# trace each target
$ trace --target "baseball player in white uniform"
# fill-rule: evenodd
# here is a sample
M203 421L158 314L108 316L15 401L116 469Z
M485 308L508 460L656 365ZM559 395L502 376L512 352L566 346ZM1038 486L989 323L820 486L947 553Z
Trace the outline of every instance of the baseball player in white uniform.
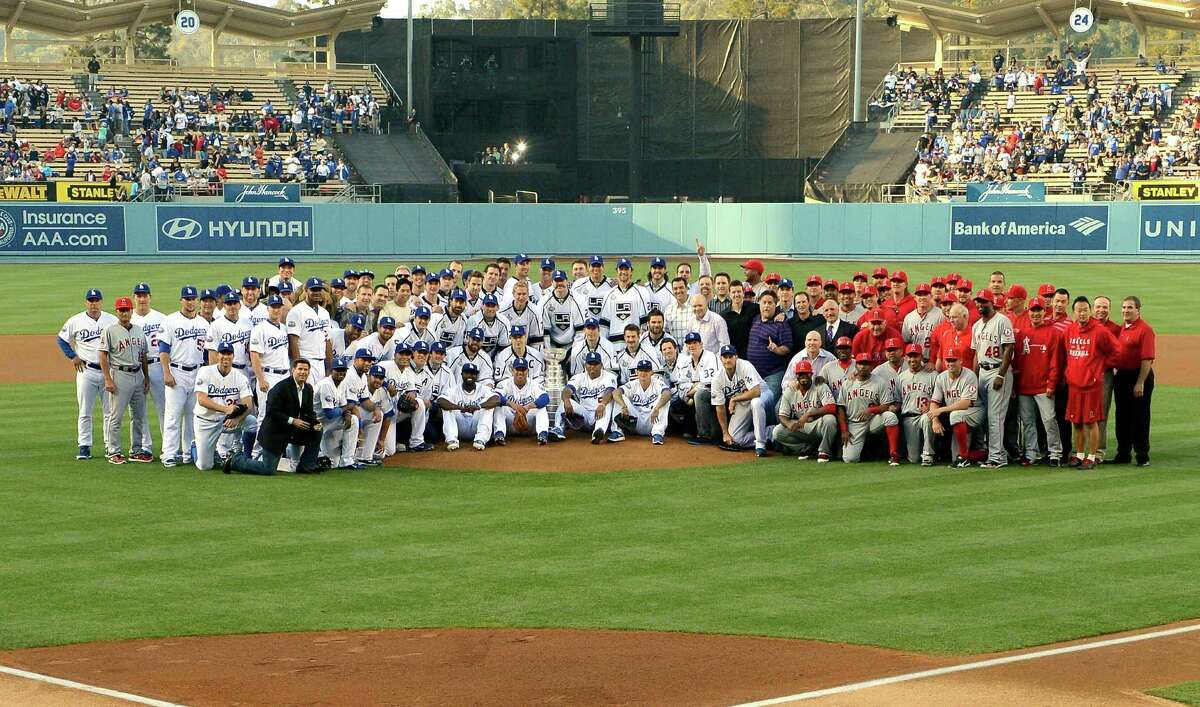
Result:
M272 295L267 299L268 319L255 325L251 332L249 347L251 364L259 396L265 396L274 385L289 376L290 367L288 349L289 338L283 319L283 299L278 295Z
M325 362L332 357L332 348L329 339L330 317L324 307L319 306L321 296L325 288L323 281L317 277L310 277L306 283L306 300L294 306L287 315L287 327L290 357L293 361L299 358L306 358L310 363L310 372L309 383L315 385L325 374Z
M963 368L960 353L952 348L941 356L948 367L937 376L926 420L924 456L933 459L933 435L946 434L946 423L941 419L944 414L953 433L952 444L953 468L969 468L970 436L971 429L984 421L983 407L979 399L977 378L973 371Z
M343 357L336 357L333 362L330 376L323 378L314 388L314 402L322 421L321 454L327 459L331 468L362 469L366 466L355 459L359 428L359 418L355 415L339 387L346 375L350 363Z
M699 332L689 332L684 338L686 351L678 356L670 377L675 389L675 399L686 417L693 417L696 427L696 435L688 439L688 444L696 446L715 442L717 429L715 413L711 400L711 384L719 364L715 355L702 347L702 337Z
M586 356L591 353L598 353L602 358L602 366L605 370L616 371L615 352L610 343L600 335L600 326L598 318L589 318L584 321L583 336L573 344L569 357L571 375L575 376L585 371Z
M599 316L601 327L601 334L611 342L622 341L627 325L634 324L640 329L644 326L651 307L649 297L643 287L634 283L632 277L632 264L628 258L620 258L617 267L617 283L608 290L601 305Z
M227 342L219 342L216 349L217 364L202 366L195 378L194 428L196 437L195 462L198 469L205 470L212 469L219 440L222 436L235 436L241 433L240 446L244 449L251 449L257 428L257 420L250 412L253 402L252 392L248 380L242 372L232 368L235 346ZM236 451L239 445L235 442L229 445Z
M524 360L527 367L527 375L534 380L544 384L545 376L545 363L540 351L531 348L528 344L527 331L523 325L511 325L509 332L510 346L497 353L494 360L494 377L497 387L504 380L512 376L512 363L518 359Z
M508 322L498 315L499 309L498 299L495 295L485 294L482 299L483 305L481 312L471 317L468 321L472 331L478 330L483 332L482 347L489 357L499 350L509 346L508 334L509 326Z
M497 389L501 397L500 403L495 410L495 434L493 440L495 444L503 446L509 436L520 433L515 423L518 416L524 417L525 422L524 433L534 432L538 445L545 445L549 438L549 418L547 409L550 399L549 395L538 380L531 373L529 360L518 356L510 362L511 374L499 383Z
M644 357L636 363L636 376L616 389L614 393L614 404L622 410L615 419L619 426L634 434L651 437L652 445L663 445L668 422L668 408L671 398L671 390L660 376L654 375L654 364Z
M650 276L646 288L646 292L649 298L650 309L665 312L667 307L674 299L669 280L666 278L667 262L661 257L651 257L650 266Z
M473 436L473 448L481 452L491 438L495 415L494 410L499 404L500 396L493 388L489 380L480 380L480 369L475 364L467 362L461 367L457 384L443 391L437 402L442 411L443 432L447 451L457 450L460 445L460 436Z
M445 312L432 326L434 337L448 349L462 346L465 341L466 332L471 328L469 321L470 317L466 313L467 293L461 289L457 288L451 291Z
M564 424L577 430L592 426L592 444L599 444L605 440L606 435L614 442L624 437L618 430L608 433L614 413L612 398L617 382L614 374L603 366L603 357L599 351L589 351L582 356L583 370L571 377L562 390L561 418ZM560 427L551 431L559 439L565 438Z
M380 364L385 371L388 390L392 397L393 418L384 442L384 456L390 456L399 451L419 452L432 450L433 446L424 442L429 410L420 394L423 381L422 377L413 368L411 362L412 349L402 343L396 350L393 358ZM406 420L410 421L411 432L407 445L397 445L396 440L399 423ZM410 405L416 405L410 412L404 409ZM403 403L400 398L407 398L411 403Z
M899 420L895 413L897 407L891 382L872 375L874 364L870 352L861 352L855 356L855 375L845 381L841 389L839 400L839 425L843 439L843 462L855 463L860 461L869 435L875 435L882 431L886 434L889 450L889 465L894 467L900 465L899 446Z
M257 277L248 276L243 279L241 289L241 308L240 317L246 320L251 329L259 323L268 319L268 309L261 297L260 281Z
M803 359L796 362L791 368L794 377L791 383L785 383L778 409L780 424L772 428L772 440L783 448L798 447L802 450L798 456L798 460L807 460L811 455L812 444L817 444L817 463L828 463L837 432L836 401L830 388L824 383L814 383L813 366L810 360Z
M357 347L365 347L372 351L377 360L384 361L390 360L394 357L398 341L396 335L396 323L393 317L383 316L378 319L378 331L364 336L356 342Z
M894 377L893 384L895 397L900 407L899 413L903 437L906 447L908 461L914 464L919 463L923 466L931 466L933 462L931 457L923 455L923 438L927 424L925 414L929 408L929 402L932 397L936 374L925 369L925 349L923 343L914 341L905 347L906 368Z
M720 429L722 441L720 447L728 451L739 451L753 446L759 458L768 456L766 445L767 426L766 413L761 395L762 379L749 361L739 358L736 347L727 344L720 349L720 364L711 382L711 399Z
M120 426L126 410L129 409L133 432L129 460L143 463L153 461L152 455L137 446L137 441L150 436L146 407L146 395L149 389L146 336L140 327L131 323L133 304L129 297L118 297L115 303L118 323L104 330L99 345L99 360L105 382L105 389L111 398L105 421L106 457L111 464L123 464L127 460L120 450Z
M119 322L113 314L102 311L103 296L100 289L88 289L85 296L86 308L66 321L58 334L57 343L64 354L72 363L76 372L76 390L79 410L77 432L78 451L76 460L90 459L93 434L92 413L98 398L101 403L102 412L107 418L111 402L104 386L104 379L99 362L99 346L104 330ZM112 449L113 441L107 439L106 427L105 448Z
M1004 426L1013 386L1013 377L1010 370L1015 347L1015 335L1010 319L995 310L993 291L985 288L976 294L975 301L981 317L972 325L972 347L976 352L975 367L979 382L979 392L986 419L988 459L980 464L981 468L994 469L1007 465L1008 458L1004 443Z
M234 357L232 367L247 377L253 391L254 373L249 360L249 345L252 329L248 319L241 313L241 298L239 292L230 292L224 296L224 307L222 315L217 317L209 327L206 343L209 364L215 364L219 356L217 349L220 343L229 343L233 346Z
M165 399L164 422L160 459L166 468L193 462L191 450L194 445L193 410L195 406L195 385L197 372L204 363L205 345L209 325L197 312L198 290L190 285L181 288L180 309L165 318L159 344L159 359L164 371Z
M370 414L369 422L365 415L361 423L363 434L362 446L357 450L357 458L360 463L367 465L376 465L381 464L384 456L380 443L380 439L386 439L392 426L394 411L391 394L387 388L387 377L385 369L378 365L373 365L367 370L365 396L358 401L359 408Z
M134 308L131 323L140 326L146 338L150 387L149 395L153 399L160 432L164 425L165 387L163 383L163 372L158 355L158 344L165 314L151 307L151 289L148 283L137 283L133 289ZM148 426L142 439L131 438L131 446L145 455L152 456L153 445ZM130 458L138 462L137 454L133 452ZM136 433L131 427L131 435Z

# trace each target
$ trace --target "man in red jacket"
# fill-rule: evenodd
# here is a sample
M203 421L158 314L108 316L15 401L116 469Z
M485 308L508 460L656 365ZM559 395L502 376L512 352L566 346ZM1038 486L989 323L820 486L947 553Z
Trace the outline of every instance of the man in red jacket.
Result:
M1108 330L1118 340L1121 332L1121 325L1111 320L1111 299L1103 295L1099 295L1093 298L1093 319L1101 326ZM1104 370L1103 381L1103 409L1104 419L1107 419L1110 413L1113 396L1113 370L1112 361L1109 361ZM1108 436L1106 424L1100 424L1099 429L1100 438L1097 453L1097 463L1103 463L1107 456Z
M1024 452L1020 462L1022 466L1031 466L1041 460L1036 423L1039 418L1046 432L1046 444L1050 467L1061 467L1062 445L1055 413L1054 397L1061 375L1063 350L1061 333L1045 321L1045 311L1040 300L1035 298L1028 308L1028 324L1017 331L1014 364L1017 371L1017 391L1019 403L1021 432Z
M1091 316L1091 304L1087 298L1080 296L1073 301L1075 320L1068 325L1064 336L1065 358L1065 376L1068 388L1066 419L1074 425L1074 442L1075 455L1067 466L1088 470L1096 467L1096 452L1099 442L1099 423L1104 422L1103 401L1103 374L1109 359L1117 350L1116 338Z
M852 354L857 362L857 355L861 353L870 354L872 365L879 365L885 360L886 344L887 340L893 338L900 340L900 335L898 330L886 323L884 311L878 308L869 313L868 326L856 334L852 342Z

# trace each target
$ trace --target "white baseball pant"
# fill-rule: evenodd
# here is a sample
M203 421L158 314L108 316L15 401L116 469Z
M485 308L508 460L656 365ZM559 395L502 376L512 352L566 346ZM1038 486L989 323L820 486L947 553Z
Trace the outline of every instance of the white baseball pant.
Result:
M92 364L86 364L82 371L77 372L76 379L77 400L79 409L78 416L77 442L79 446L93 446L93 421L92 414L97 399L101 401L102 419L106 419L111 407L110 397L104 388L104 376L100 369ZM107 426L102 426L104 433L105 449L111 448Z
M736 403L734 413L727 423L729 433L733 440L735 445L745 448L753 446L757 448L765 448L766 440L766 408L762 396Z
M988 461L998 464L1006 464L1008 460L1004 444L1004 424L1012 392L1013 378L1011 372L1003 378L1003 387L998 391L993 389L993 382L999 375L999 369L981 370L979 378L979 392L983 408L986 412Z
M972 407L965 410L950 411L947 415L949 422L943 421L946 427L945 434L950 435L951 443L951 455L953 459L965 455L970 450L960 450L952 431L953 426L961 422L966 422L969 429L974 429L983 422L983 408L977 407ZM924 449L923 454L931 458L934 456L934 440L935 436L932 425L933 418L927 414L922 416L924 431ZM1000 423L1003 428L1003 416Z
M886 411L873 415L867 422L855 421L848 421L848 431L849 443L843 447L843 461L847 463L855 463L859 462L869 435L876 435L884 433L884 427L899 426L899 419L892 411Z
M161 458L166 459L173 458L177 460L190 453L191 444L195 441L193 423L193 412L196 402L194 388L197 371L185 371L179 368L172 368L171 372L177 385L165 388L164 423L162 434L162 443Z
M219 439L217 448L217 452L221 457L233 452L236 446L237 438L232 435L222 435ZM246 377L250 391L254 390L254 385L252 375L252 371L248 367L241 369L233 369L239 371ZM251 413L255 412L251 409Z
M193 415L193 423L195 434L196 454L195 465L200 470L208 470L214 468L214 460L219 442L223 439L235 450L240 444L240 437L246 433L255 433L258 428L257 417L247 414L238 425L231 429L226 429L224 418L215 421Z
M454 441L460 441L460 436L473 436L473 441L486 443L491 439L494 420L494 410L488 409L481 409L471 413L451 410L443 410L442 414L443 434L447 442Z
M325 359L307 359L310 363L310 371L307 379L307 383L314 386L321 380L326 377Z
M563 415L563 421L574 429L581 430L590 426L593 434L597 431L607 433L611 425L615 406L612 401L606 406L605 414L599 417L596 415L598 404L593 402L582 402L573 400L571 409L574 414L570 417Z
M397 411L394 416L385 439L384 448L384 455L389 456L395 454L397 449L396 440L397 429L400 421L411 420L411 431L408 443L409 448L415 447L424 443L424 435L428 420L428 413L423 399L417 398L417 409L410 413L402 413Z
M1047 453L1052 459L1061 459L1063 451L1062 442L1056 417L1054 400L1043 394L1019 396L1021 431L1026 458L1035 462L1041 458L1038 441L1037 422L1040 418L1046 433Z
M635 433L642 436L665 435L667 426L669 420L668 409L664 408L658 414L657 418L652 417L652 411L645 411L637 409L631 409L631 415L636 422Z
M360 461L369 461L373 458L374 452L382 430L383 418L378 422L372 422L373 413L363 410L364 414L360 421L361 441L360 445L356 453L356 458Z
M323 422L320 446L322 455L329 459L335 468L347 467L354 462L358 440L359 420L357 416L349 415L349 427L345 427L345 421L341 418Z
M110 396L110 405L105 417L105 431L104 435L107 454L120 453L120 428L126 409L130 410L131 440L149 439L150 435L146 406L146 396L144 392L144 379L140 368L135 372L124 371L111 366L111 373L117 390L116 394ZM131 453L140 447L135 441L131 441ZM143 447L148 450L152 447Z
M155 357L148 366L150 385L150 396L153 400L160 433L164 428L165 393L162 366ZM148 452L153 452L153 443L150 428L148 424L142 429L143 433L139 436L137 427L131 426L131 448L143 449Z
M517 434L513 424L516 414L514 409L506 405L496 407L494 426L497 433L503 432L507 437ZM526 418L528 424L527 433L530 428L538 435L549 431L549 415L546 409L534 407L527 411Z

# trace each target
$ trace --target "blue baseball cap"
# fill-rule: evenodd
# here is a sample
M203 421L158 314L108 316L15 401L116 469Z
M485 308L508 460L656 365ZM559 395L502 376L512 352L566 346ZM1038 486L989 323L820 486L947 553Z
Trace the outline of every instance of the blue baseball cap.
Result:
M404 354L411 355L413 349L406 343L401 343L396 347L395 354L396 355Z
M662 267L664 268L668 265L665 259L661 257L656 256L651 259L650 263L650 267Z
M554 270L552 276L552 280L557 281L566 281L568 278L567 274L562 270Z
M491 305L498 306L499 301L496 295L491 293L483 295L482 300L482 305Z
M428 353L430 350L430 345L426 341L422 340L417 340L412 346L413 353L418 352Z
M419 306L414 310L413 315L414 317L418 317L431 318L431 311L428 307L424 306Z
M345 357L340 356L334 358L332 366L333 370L345 370L349 368L349 363Z
M367 277L373 280L375 278L375 274L372 270L368 269L364 269L359 272L360 277Z
M784 278L778 283L778 287L781 288L795 289L794 284L792 280L788 278Z
M272 295L267 299L266 303L268 307L277 306L282 306L283 300L281 296L277 295Z
M142 282L135 285L133 289L133 294L151 294L151 289L149 284L145 282Z
M361 330L366 328L366 320L364 315L358 314L353 314L349 319L347 323L348 325Z
M485 337L484 330L480 327L474 327L467 333L469 338L475 340L483 340Z
M280 266L295 266L295 261L290 257L286 257L286 256L279 259L278 264Z
M314 276L307 279L305 286L308 290L324 289L325 285L324 281L319 277Z
M371 360L375 360L376 357L374 355L369 349L365 348L359 348L355 353L354 357L357 359Z
M584 320L584 328L599 328L599 320L593 317L590 317Z
M509 333L510 337L525 336L527 331L523 325L511 325Z
M194 286L186 285L181 288L180 295L180 299L196 299L198 296L198 291Z
M260 288L260 281L257 277L253 276L248 276L243 279L242 284L242 288Z
M545 258L541 260L540 267L543 270L555 270L556 266L556 261L552 258Z
M632 269L632 264L629 258L623 258L618 259L617 267L618 269L627 268Z
M346 289L346 284L343 278L335 277L330 280L330 287L333 289Z
M519 253L514 256L513 261L516 264L528 263L531 262L531 258L527 254L523 253Z
M636 370L653 370L653 365L651 361L647 359L643 359L638 362L636 366Z
M386 377L386 371L383 366L377 365L372 365L369 370L369 375L376 377Z
M468 297L467 293L462 288L455 288L450 294L450 300L459 300L466 301Z
M430 345L429 344L429 349L430 353L439 353L446 354L446 347L441 341L437 341Z
M90 301L97 300L102 300L103 296L100 290L95 288L92 288L87 291L85 295L85 299Z
M585 364L602 364L602 355L598 352L589 352L585 354L584 359Z
M463 365L461 369L461 373L471 373L478 374L479 370L477 365L468 362Z
M439 273L440 279L449 278L454 279L455 275L454 271L448 268L443 268Z
M436 273L428 273L425 279L427 283L436 283L440 281L440 276Z
M234 353L234 347L232 343L227 341L223 341L218 343L216 349L217 353L222 354L226 353L230 354Z
M289 294L293 292L294 288L290 281L284 281L284 282L279 283L277 290L282 294Z
M411 274L415 276L418 272L422 273L426 273L427 269L422 265L419 264L414 266L410 270Z
M385 327L396 328L396 323L394 318L390 316L384 316L379 318L378 325L379 328Z
M731 355L736 356L738 352L735 346L731 345L725 345L720 348L720 356L724 356Z
M211 299L216 300L217 298L216 293L211 289L205 288L200 293L200 300Z
M348 269L344 271L342 278L360 278L360 273L356 270Z
M226 284L219 284L214 290L214 291L218 298L223 298L227 294L233 291L233 289L230 285Z
M236 303L241 301L240 293L236 291L232 291L225 294L223 302L227 304L232 303Z
M686 334L684 338L685 344L696 342L702 342L702 338L700 333L694 331Z
M512 362L511 367L515 370L528 370L529 366L527 359L520 357L516 357Z
M462 279L464 282L473 275L476 271L472 269L464 269L462 273Z
M598 265L602 266L604 264L604 260L602 256L596 255L592 255L589 260L589 265L594 266Z

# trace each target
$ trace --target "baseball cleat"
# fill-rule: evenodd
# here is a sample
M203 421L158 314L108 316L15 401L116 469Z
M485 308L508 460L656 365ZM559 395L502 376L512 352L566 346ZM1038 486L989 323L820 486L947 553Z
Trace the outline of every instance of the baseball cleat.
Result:
M979 464L979 468L987 470L993 470L1002 468L1007 465L993 461L989 460Z
M895 455L891 455L888 463L890 467L900 467L900 457Z
M625 437L623 433L619 430L615 430L610 431L607 437L607 441L611 443L615 443L625 441Z
M434 445L426 442L423 442L417 445L412 445L408 447L408 452L426 452L434 450Z
M1021 457L1019 461L1020 466L1024 467L1028 467L1035 466L1036 462L1026 457Z
M738 452L743 451L741 447L731 444L727 444L723 442L717 446L724 451Z
M223 473L228 475L232 473L232 468L233 456L227 459L222 462L222 469Z
M1050 457L1048 461L1048 465L1053 468L1060 468L1062 465L1061 459L1054 457Z
M1097 463L1095 460L1089 458L1084 460L1078 465L1078 469L1082 471L1092 470L1096 469Z
M969 468L971 465L971 461L967 458L962 456L958 456L950 466L952 468L960 468L958 469Z
M923 467L932 467L934 462L931 457L922 456L920 464Z
M476 440L473 444L473 448L477 451L483 451L486 447L486 442Z
M153 455L149 452L144 450L140 450L130 455L127 461L142 463L151 463L154 459Z
M459 449L460 443L456 440L451 440L446 443L446 451L454 451Z
M691 437L686 440L688 445L695 446L704 446L712 444L711 440L701 437Z
M110 464L118 465L122 465L126 463L126 457L119 452L115 452L106 456L107 460Z
M176 467L178 463L176 459L172 457L168 457L161 460L162 465L166 468L172 468Z
M185 455L177 462L182 465L191 465L193 462L193 458L189 455Z
M1133 463L1133 460L1129 456L1123 457L1119 455L1111 459L1105 460L1102 463L1106 465L1120 465Z
M356 461L353 462L342 467L341 468L349 470L362 470L367 468L366 464Z
M91 458L91 454L90 447L85 445L81 445L78 450L76 458L78 460L85 460Z
M591 440L592 444L601 444L604 440L604 432L600 430L593 431Z
M757 458L765 458L769 456L768 450L764 447L756 447L755 452Z
M807 454L801 454L796 457L798 461L804 461L809 459L811 455Z
M829 454L821 452L823 453L818 453L817 460L818 463L828 463L830 460Z
M545 431L537 435L537 443L539 446L543 446L547 444L548 440L548 435Z
M1078 458L1079 457L1072 456L1068 461L1066 465L1069 468L1077 468L1081 466L1084 461Z
M1136 461L1136 467L1143 468L1148 467L1152 464L1149 459L1144 459Z
M493 443L498 446L506 446L506 437L504 433L500 433L495 435L493 439Z
M652 444L657 445L663 445L664 441L663 436L659 434L652 435Z
M552 439L559 441L566 440L566 435L561 427L554 427L549 430Z

